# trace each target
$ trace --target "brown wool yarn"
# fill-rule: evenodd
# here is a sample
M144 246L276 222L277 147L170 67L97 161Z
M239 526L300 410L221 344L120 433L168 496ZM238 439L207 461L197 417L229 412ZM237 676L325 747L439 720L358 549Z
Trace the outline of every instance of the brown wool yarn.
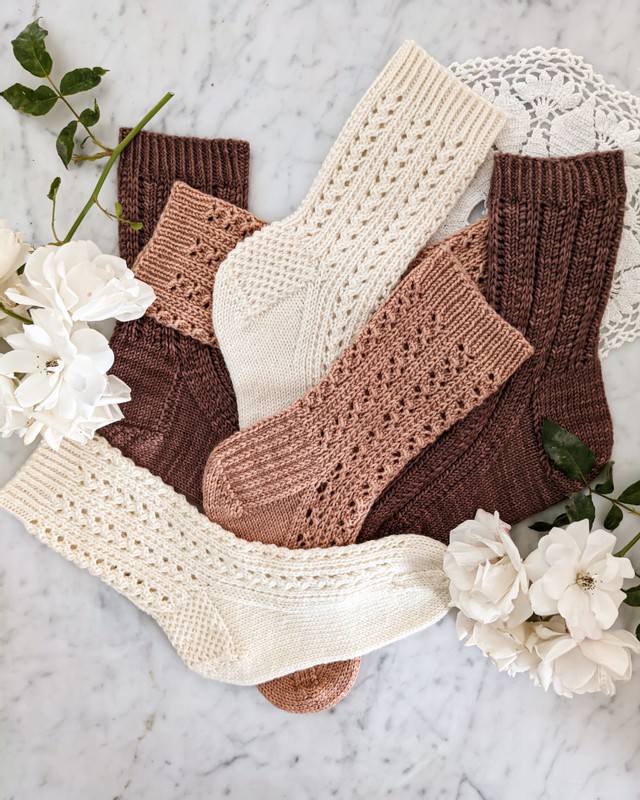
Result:
M608 298L622 228L625 198L623 152L614 151L561 159L539 159L502 154L496 155L490 196L487 265L482 284L487 301L532 344L536 352L500 390L416 457L381 493L364 523L358 541L407 532L422 533L447 543L451 528L474 515L477 508L497 511L513 524L562 500L568 493L580 488L551 467L541 442L542 419L547 416L586 442L596 455L595 475L610 458L613 434L597 351L599 326Z
M121 225L120 240L122 257L133 258L143 242L147 242L132 266L136 276L153 286L157 298L142 319L118 324L110 343L116 357L112 371L132 388L132 400L123 406L124 419L102 430L105 438L134 462L147 469L195 503L202 503L202 475L207 456L213 447L237 429L237 410L232 384L212 330L210 306L216 269L236 243L263 224L246 212L210 195L218 192L246 204L249 149L247 142L183 138L142 132L124 153L127 158L119 170L119 196L126 218L143 221L144 237ZM213 246L204 243L213 227L220 231ZM205 193L175 179L183 177L205 188Z
M248 199L250 147L248 142L230 139L211 139L175 136L145 131L137 135L120 156L118 167L118 197L125 219L142 222L142 229L136 232L125 225L119 225L119 255L131 266L144 245L148 242L165 205L174 181L182 181L192 187L242 208L247 208ZM130 133L131 128L124 127L119 130L120 142Z

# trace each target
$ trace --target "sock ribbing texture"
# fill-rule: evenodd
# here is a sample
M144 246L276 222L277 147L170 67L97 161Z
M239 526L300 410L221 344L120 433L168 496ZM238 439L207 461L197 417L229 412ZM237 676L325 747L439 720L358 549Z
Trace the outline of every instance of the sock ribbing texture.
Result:
M490 198L487 269L482 287L489 302L504 318L521 331L535 348L535 354L494 396L415 458L378 498L360 533L359 541L406 531L421 532L447 543L450 529L475 513L476 508L496 508L512 524L559 501L580 487L552 468L542 446L541 433L543 417L551 418L587 443L596 455L595 475L609 459L612 446L612 429L597 351L598 332L610 288L623 221L625 194L623 155L619 150L563 159L538 159L496 154Z
M303 551L245 542L211 522L161 480L122 455L100 436L83 446L65 440L57 453L42 444L8 485L0 491L0 507L17 517L36 538L120 592L160 625L185 663L203 676L230 683L251 685L313 664L360 655L430 625L445 615L449 602L448 583L442 569L443 545L420 536L401 537L344 548Z
M168 198L174 181L183 181L192 187L213 195L242 208L246 208L248 197L250 148L248 142L239 140L184 137L143 131L138 134L121 154L118 165L118 197L125 219L142 222L142 229L136 232L125 225L119 225L119 253L131 268L139 253L149 240ZM121 128L119 134L120 142L130 133L131 128Z
M407 42L401 47L355 109L332 148L306 198L293 215L259 232L233 250L218 272L213 307L214 328L236 392L241 430L291 404L324 376L337 356L353 339L390 292L420 248L438 226L485 157L504 121L502 113L464 86L413 42Z
M214 277L219 264L238 241L254 232L263 224L249 213L180 182L175 182L155 232L133 266L136 276L150 284L156 292L156 299L142 319L118 324L111 341L115 357L112 371L132 388L132 400L123 407L124 419L104 429L103 436L115 447L196 503L202 504L202 477L207 457L216 445L237 430L237 407L230 378L212 331L210 309Z

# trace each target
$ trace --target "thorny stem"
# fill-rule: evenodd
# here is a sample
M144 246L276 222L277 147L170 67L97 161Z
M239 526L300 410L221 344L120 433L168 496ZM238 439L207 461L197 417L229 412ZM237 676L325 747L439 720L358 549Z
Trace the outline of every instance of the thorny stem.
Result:
M87 202L72 225L64 239L58 244L64 244L70 241L92 206L96 204L99 193L108 175L120 154L147 124L164 106L173 97L173 93L169 92L145 115L124 139L112 150L109 158L103 169L94 189Z
M89 128L81 121L80 117L56 85L48 75L47 78L48 81L57 95L69 109L76 119L85 130L90 138L97 146L102 148L103 150L111 152L111 150L100 142L93 134Z

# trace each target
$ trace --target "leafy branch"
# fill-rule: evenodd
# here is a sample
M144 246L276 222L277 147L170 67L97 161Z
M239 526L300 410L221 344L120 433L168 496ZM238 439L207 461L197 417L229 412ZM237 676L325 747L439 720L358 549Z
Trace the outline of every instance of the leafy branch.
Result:
M611 496L615 489L613 473L613 462L608 462L596 480L600 481L592 486L588 479L596 465L596 456L587 445L575 436L548 418L543 418L542 439L544 448L554 467L572 480L581 482L584 488L568 496L564 511L551 522L539 520L528 527L538 532L547 532L554 527L585 519L588 520L590 530L594 522L596 511L593 497L597 496L609 502L610 507L602 525L610 532L618 528L626 513L640 518L640 480L629 485L617 497ZM628 605L640 606L640 584L625 590L627 597L625 601ZM622 549L614 554L620 557L625 556L640 540L640 531Z
M90 209L94 205L108 217L135 230L141 230L142 223L124 217L120 204L116 202L115 213L109 211L98 200L99 193L108 175L120 154L132 140L172 97L173 93L167 93L140 121L123 141L111 148L101 142L92 130L100 119L100 109L95 98L92 106L78 113L67 97L96 88L108 70L101 67L85 67L74 69L64 74L58 85L52 78L53 60L46 47L45 39L49 33L35 19L11 42L15 58L26 71L38 78L44 78L47 82L34 89L17 82L3 91L2 96L15 110L33 116L43 116L50 112L60 100L75 117L63 127L56 139L56 151L67 170L70 162L94 161L106 158L106 163L88 200L64 238L58 236L55 223L56 201L61 179L57 176L51 184L47 197L52 202L51 223L53 243L59 245L69 242ZM76 153L76 147L81 149L89 138L98 149L97 153ZM75 142L79 125L83 128L87 135L80 143ZM4 313L10 313L3 307Z

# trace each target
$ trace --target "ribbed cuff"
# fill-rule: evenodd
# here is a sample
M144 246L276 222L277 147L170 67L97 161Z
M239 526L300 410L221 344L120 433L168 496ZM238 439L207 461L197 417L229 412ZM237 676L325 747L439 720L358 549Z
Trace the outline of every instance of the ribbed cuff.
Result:
M146 314L162 324L170 327L205 344L214 345L215 341L211 318L212 291L218 267L238 242L266 224L242 209L197 190L182 182L175 182L171 190L166 205L153 235L135 263L135 273L138 278L150 284L156 293L156 299Z
M131 265L142 248L149 239L168 196L172 185L178 179L202 191L219 197L235 205L245 208L248 200L249 162L249 145L246 141L173 136L143 131L126 148L120 158L118 170L118 198L126 218L144 223L141 231L132 231L127 225L121 225L119 231L120 255ZM120 128L120 141L130 132L131 128Z
M590 153L578 156L559 158L538 158L500 153L495 153L490 195L490 207L504 199L530 201L565 206L593 196L600 201L610 197L620 197L626 194L623 150Z

